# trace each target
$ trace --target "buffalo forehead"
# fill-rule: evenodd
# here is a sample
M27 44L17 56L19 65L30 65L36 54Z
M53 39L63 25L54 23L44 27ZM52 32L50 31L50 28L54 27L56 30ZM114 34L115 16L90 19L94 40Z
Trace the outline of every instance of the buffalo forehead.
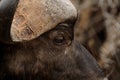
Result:
M11 34L13 41L17 41L30 40L35 38L39 36L45 32L53 28L58 24L61 22L62 22L70 18L73 18L77 16L77 12L75 8L72 3L68 0L20 0L14 16L14 17L11 27Z

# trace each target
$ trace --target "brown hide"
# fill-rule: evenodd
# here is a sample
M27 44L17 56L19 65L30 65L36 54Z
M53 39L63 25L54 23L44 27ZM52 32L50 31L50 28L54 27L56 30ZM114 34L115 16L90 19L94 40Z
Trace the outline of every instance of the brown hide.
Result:
M2 33L0 35L2 35L0 39L0 80L103 80L104 74L94 58L84 47L79 44L74 37L74 28L73 30L77 17L73 14L74 18L70 16L64 20L63 20L58 23L54 23L58 25L51 26L54 27L35 38L31 40L20 42L18 42L6 41L10 39L10 30L13 16L13 15L15 11L17 2L16 1L13 6L13 3L10 3L10 2L14 0L9 0L10 1L9 3L8 6L4 4L6 4L8 0L0 0L0 28ZM8 39L6 35L4 39L3 31L1 30L8 30L9 32L4 32L4 34L6 33L9 37ZM55 5L59 8L62 8L58 5ZM54 0L56 3L58 0ZM9 13L9 9L11 9L10 11ZM48 1L54 1L52 0L51 0ZM65 0L63 0L64 3ZM5 7L5 8L2 7L6 6Z

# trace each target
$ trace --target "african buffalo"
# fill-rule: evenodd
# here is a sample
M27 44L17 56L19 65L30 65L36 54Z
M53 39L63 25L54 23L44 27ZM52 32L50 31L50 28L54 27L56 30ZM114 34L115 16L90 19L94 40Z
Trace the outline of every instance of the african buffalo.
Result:
M99 67L96 61L86 49L77 42L74 38L74 26L77 19L77 11L70 1L68 0L0 0L0 80L103 80L104 74L102 70Z

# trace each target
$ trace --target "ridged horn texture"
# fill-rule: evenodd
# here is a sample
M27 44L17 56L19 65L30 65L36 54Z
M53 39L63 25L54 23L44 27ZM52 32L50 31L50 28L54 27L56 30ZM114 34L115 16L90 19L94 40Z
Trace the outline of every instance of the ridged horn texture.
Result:
M55 27L56 27L57 23L58 25L59 23L71 18L77 17L77 12L75 8L72 3L68 0L20 0L17 8L14 17L11 28L11 35L13 40L16 41L22 41L31 40L39 36L45 32Z
M5 42L12 42L12 40L10 36L10 25L11 27L12 20L14 16L15 10L16 12L17 5L19 0L0 0L0 41Z

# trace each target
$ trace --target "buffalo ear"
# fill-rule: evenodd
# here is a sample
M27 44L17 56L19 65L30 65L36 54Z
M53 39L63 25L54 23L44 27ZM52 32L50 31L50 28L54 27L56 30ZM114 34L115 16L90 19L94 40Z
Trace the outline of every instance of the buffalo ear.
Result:
M20 0L0 0L0 41L7 42L12 42L12 40L10 36L10 31L11 25L13 18L17 5L19 1Z

